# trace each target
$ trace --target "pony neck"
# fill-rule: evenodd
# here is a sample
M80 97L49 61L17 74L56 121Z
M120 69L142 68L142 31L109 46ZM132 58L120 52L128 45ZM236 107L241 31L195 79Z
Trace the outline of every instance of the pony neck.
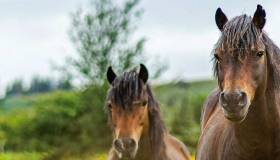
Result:
M254 99L251 104L248 114L246 118L243 122L239 123L234 123L233 125L235 138L237 139L237 145L240 145L244 152L248 154L254 154L255 150L262 149L265 147L265 150L269 148L269 143L271 142L269 138L271 137L271 120L272 118L270 114L269 116L269 105L267 100L269 100L267 93L261 89L258 91L262 90L261 92L257 92Z
M150 131L149 133L149 128L150 127L146 126L140 139L138 144L139 146L137 154L135 159L138 160L155 160L155 154L157 153L153 153L153 146L152 146L153 144L151 140Z
M140 160L151 160L153 159L152 154L151 143L150 138L148 134L149 133L144 133L141 137L139 141L138 151L135 159Z
M151 122L151 119L149 119L149 121L148 126L145 126L141 137L138 144L138 151L136 155L136 160L160 160L165 159L165 155L166 156L164 152L165 144L164 145L163 135L165 134L165 130L164 129L161 125L163 124L159 123L154 122L156 121ZM153 135L150 134L155 134L156 132L157 134L157 142L155 142ZM155 125L156 124L159 124L158 125L156 128ZM162 120L158 119L156 120L162 122L160 121ZM153 129L153 132L151 132L151 129ZM156 123L154 124L152 124L150 123L154 123ZM161 142L163 143L158 143Z

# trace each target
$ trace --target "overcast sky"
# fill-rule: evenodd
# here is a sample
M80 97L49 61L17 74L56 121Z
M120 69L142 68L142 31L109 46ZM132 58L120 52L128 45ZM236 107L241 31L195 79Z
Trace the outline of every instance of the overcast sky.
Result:
M135 37L144 36L147 38L146 49L147 56L159 56L167 61L169 65L169 69L163 76L162 80L179 79L185 79L190 80L195 79L208 78L212 78L212 67L210 54L214 44L218 40L219 33L214 20L214 15L217 7L221 7L229 18L245 13L253 16L257 4L262 4L267 13L267 23L265 27L266 31L276 44L280 46L280 22L279 18L280 12L280 1L246 1L242 0L228 1L220 0L216 1L194 0L142 0L140 5L145 11ZM27 82L33 75L37 74L45 76L54 74L50 63L56 63L61 64L67 55L76 54L74 50L67 34L69 28L70 20L69 13L75 11L78 7L87 5L88 0L4 0L0 0L0 91L4 88L10 80L17 78L22 78Z

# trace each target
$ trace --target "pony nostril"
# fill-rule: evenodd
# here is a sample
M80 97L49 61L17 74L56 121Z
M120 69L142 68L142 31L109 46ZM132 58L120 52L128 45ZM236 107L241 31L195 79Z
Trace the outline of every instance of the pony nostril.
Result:
M136 141L134 139L130 138L125 138L124 140L123 138L124 148L130 150L131 150L135 148L136 146Z
M246 106L247 102L247 96L245 92L241 91L236 91L234 92L222 92L220 95L220 102L222 106L223 107L229 110L234 110L234 106L238 107L236 106L242 107Z
M225 95L225 94L223 91L220 95L220 101L222 106L224 107L228 105L227 102Z
M134 139L130 139L129 142L129 147L131 148L135 148L136 144L135 140Z
M114 140L113 144L116 150L121 151L123 150L123 146L122 142L118 139L117 139L115 140Z
M240 92L240 95L238 100L239 102L238 101L238 106L242 107L246 106L247 102L247 96L245 92Z

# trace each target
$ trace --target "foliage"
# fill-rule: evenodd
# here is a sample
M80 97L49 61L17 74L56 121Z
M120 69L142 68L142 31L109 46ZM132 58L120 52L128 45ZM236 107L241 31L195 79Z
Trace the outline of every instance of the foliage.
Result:
M35 153L29 152L17 153L9 152L7 153L3 153L1 154L0 152L0 160L42 160L44 156L44 154Z
M31 83L29 89L28 88L27 93L31 93L31 94L33 93L48 92L52 90L54 85L50 79L46 78L42 78L38 76L34 76L32 80L31 79Z
M14 80L11 84L9 84L6 90L6 96L16 95L20 95L24 93L24 87L22 79L18 79Z
M58 90L72 90L73 88L73 84L72 86L71 79L68 77L64 78L62 78L58 80L56 87Z
M133 43L131 40L131 36L135 28L135 22L141 14L141 10L136 8L139 0L127 0L121 5L114 4L112 0L97 0L92 2L89 8L83 10L81 9L72 14L72 27L70 30L70 36L77 50L77 58L68 57L67 63L67 67L71 66L68 70L70 73L69 69L74 69L80 78L84 79L89 84L101 84L105 82L105 74L108 66L112 64L117 71L122 71L142 61L143 55L144 38L140 38Z
M62 78L58 80L54 80L54 78L46 77L41 77L37 75L32 78L32 79L29 86L25 86L23 82L23 80L19 79L14 80L6 89L6 97L17 96L32 94L37 93L44 93L56 90L70 90L73 88L72 84L69 79L63 78Z
M10 111L0 117L0 123L1 129L6 135L6 144L5 149L11 150L44 151L49 150L56 146L59 146L63 140L67 140L68 136L63 139L61 137L63 133L67 127L75 117L76 112L78 107L77 103L79 103L79 96L74 92L55 92L51 94L37 95L34 101L29 103L33 105L30 107L25 107ZM70 135L68 134L62 136Z
M199 136L200 130L200 120L201 108L205 99L209 93L215 86L215 81L198 81L190 83L182 82L171 83L163 85L157 86L154 89L157 98L160 103L163 116L165 122L168 128L173 135L177 137L181 140L189 147L192 152L195 150Z
M59 91L39 95L20 97L13 97L10 99L6 99L1 107L1 110L3 114L0 118L0 130L5 134L4 139L6 139L5 148L6 150L17 151L23 150L28 151L50 152L54 151L53 154L49 154L50 159L57 159L62 156L69 154L78 154L94 147L100 149L109 147L111 139L109 128L106 122L107 118L103 109L104 99L106 95L106 91L103 86L96 86L94 87L90 87L91 90L86 90L82 93L78 92L67 92ZM86 92L94 93L96 94L90 95ZM26 104L30 104L29 108ZM23 105L21 106L14 106L16 105ZM90 100L87 98L93 98ZM15 107L17 109L11 109Z
M18 153L8 152L10 153L6 153L0 154L0 160L43 160L44 154L36 153L28 153L24 152L22 153ZM85 157L80 158L78 157L63 157L62 160L107 160L107 154L105 153L100 153L93 155L94 156L90 155ZM193 158L190 160L195 160L195 158L194 156L190 157Z
M74 155L78 156L87 153L93 153L106 152L111 144L111 133L106 122L107 117L103 110L104 96L107 90L102 90L96 86L82 92L64 91L58 91L54 92L21 97L13 97L6 99L0 107L1 114L0 119L0 130L2 134L1 139L6 141L5 146L5 150L10 151L15 151L44 152L52 153L50 159L58 159L67 155L71 157ZM199 134L199 123L201 108L205 98L210 91L216 85L211 81L198 82L188 83L182 82L159 85L153 88L155 95L159 102L165 123L170 132L181 140L194 152ZM87 92L96 94L90 95ZM106 88L106 86L101 86L101 88ZM60 156L58 153L64 153Z

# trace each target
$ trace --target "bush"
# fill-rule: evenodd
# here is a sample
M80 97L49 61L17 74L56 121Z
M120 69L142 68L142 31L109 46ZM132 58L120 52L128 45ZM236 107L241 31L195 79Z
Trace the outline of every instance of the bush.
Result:
M161 109L163 116L165 122L167 127L173 135L181 140L189 147L192 152L195 150L200 133L200 119L201 109L206 98L208 94L215 86L215 82L211 81L199 81L197 82L190 82L192 83L183 82L171 83L154 87L155 94L161 106Z
M67 127L75 117L77 112L78 112L79 96L76 92L55 92L53 93L43 94L35 97L37 98L32 102L32 106L28 107L19 108L8 113L0 117L0 121L1 129L6 135L7 140L6 145L6 149L11 150L29 150L44 151L52 149L55 146L59 145L61 141L63 141L65 130Z

